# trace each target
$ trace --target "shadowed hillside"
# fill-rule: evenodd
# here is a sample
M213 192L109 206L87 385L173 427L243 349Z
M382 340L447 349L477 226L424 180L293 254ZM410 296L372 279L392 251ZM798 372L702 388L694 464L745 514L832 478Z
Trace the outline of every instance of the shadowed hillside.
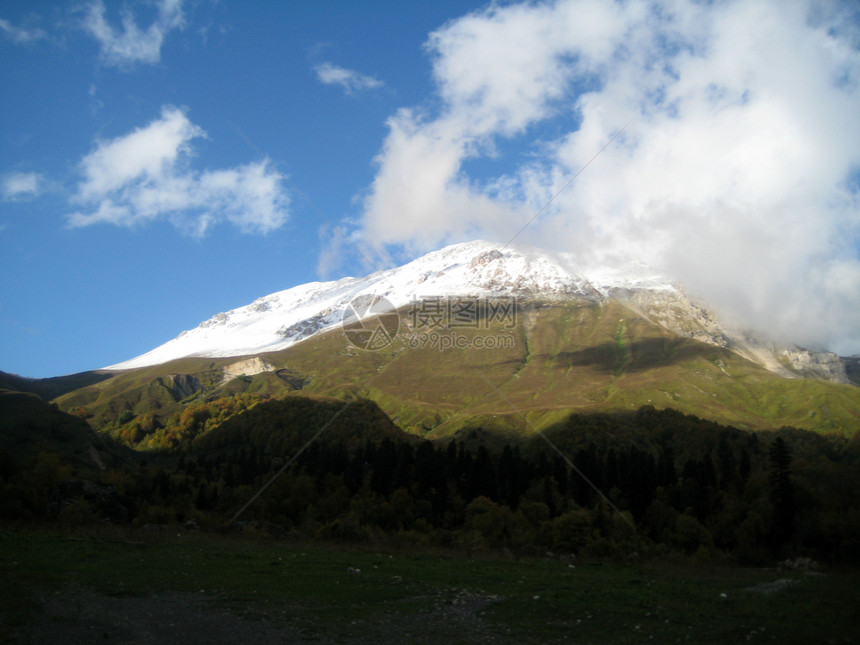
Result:
M33 393L0 390L0 449L22 466L42 452L57 454L67 463L88 468L104 468L117 465L130 458L132 453L103 435L94 431L83 419L61 411L54 405L49 404Z
M13 374L0 372L0 388L17 391L35 393L47 400L51 400L69 392L112 378L113 373L104 370L84 372L63 376L39 379L21 377Z

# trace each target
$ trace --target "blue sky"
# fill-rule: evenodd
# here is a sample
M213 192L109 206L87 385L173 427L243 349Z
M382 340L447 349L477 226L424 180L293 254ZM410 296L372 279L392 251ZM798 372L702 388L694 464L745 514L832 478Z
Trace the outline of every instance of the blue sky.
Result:
M270 173L283 172L333 222L357 214L353 199L373 181L373 160L386 133L385 119L400 105L418 103L431 93L430 71L422 45L429 32L470 5L462 2L379 3L375 6L352 2L300 3L296 2L184 3L181 27L165 28L163 41L148 60L114 55L86 27L88 5L6 2L0 8L0 77L4 86L0 106L0 177L37 180L32 192L23 187L0 204L0 370L42 377L101 367L140 354L220 311L246 304L259 296L318 278L317 263L328 223L285 185L279 189L287 201L282 222L273 222L271 229L251 230L220 220L200 235L193 231L195 212L183 223L172 223L170 214L127 225L70 226L69 216L81 209L75 199L81 179L81 162L98 146L158 121L166 105L177 109L207 135L191 139L190 172L228 170L260 161L260 156L237 132L241 132L269 157ZM103 18L116 34L123 34L122 11L143 31L158 20L152 3L107 3ZM327 69L347 68L379 81L377 85L344 80L348 85L322 83L315 68L328 64ZM369 273L358 259L345 252L339 273Z
M551 3L407 2L222 2L167 0L104 3L84 0L79 3L6 1L0 13L0 370L39 378L97 368L140 355L215 314L304 282L372 272L331 225L378 266L396 264L448 243L479 237L506 242L621 128L623 133L517 240L524 243L576 252L588 263L644 260L678 279L736 323L844 354L860 352L860 181L860 25L854 2L605 2L566 0Z

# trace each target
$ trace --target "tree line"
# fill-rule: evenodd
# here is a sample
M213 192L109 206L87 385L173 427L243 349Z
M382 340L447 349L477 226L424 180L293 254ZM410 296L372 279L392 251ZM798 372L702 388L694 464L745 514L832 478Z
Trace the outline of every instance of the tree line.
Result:
M279 471L280 475L237 520L243 530L344 541L372 541L467 549L502 548L525 554L552 552L620 557L676 552L705 557L721 554L754 564L793 554L849 559L860 558L860 434L850 439L789 429L756 434L722 426L687 415L648 407L629 414L573 415L544 434L559 449L556 453L540 437L507 442L477 426L439 443L404 434L369 400L355 403L297 457L296 453L342 403L296 398L260 402L183 443L184 449L148 454L144 460L90 475L103 489L116 491L112 502L127 509L127 521L142 525L194 522L200 526L223 527L250 498ZM70 522L98 521L99 509L83 490L71 488L72 499L57 501L57 485L71 475L60 459L42 453L30 469L0 468L0 511L5 516L53 517ZM206 421L189 413L185 427Z

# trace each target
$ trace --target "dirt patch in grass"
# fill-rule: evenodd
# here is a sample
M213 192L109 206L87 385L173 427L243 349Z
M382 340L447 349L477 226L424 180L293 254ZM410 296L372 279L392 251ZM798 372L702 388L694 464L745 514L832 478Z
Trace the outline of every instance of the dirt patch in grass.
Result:
M199 593L166 591L144 596L111 596L74 584L39 599L40 607L9 635L14 643L62 643L66 645L90 645L94 643L122 643L138 645L162 645L169 642L187 645L248 642L257 645L292 643L316 643L451 642L463 643L500 642L501 633L483 623L479 611L499 598L465 591L446 590L429 597L391 602L388 609L357 617L345 625L320 624L311 619L305 607L282 601L267 601L238 604L222 597Z
M251 621L217 606L216 601L204 594L168 591L149 596L108 596L74 584L43 598L41 610L27 622L16 629L13 638L20 643L62 643L69 645L102 643L124 643L146 645L168 643L201 644L237 642L254 642L262 645L289 642L301 642L295 633L287 626L276 627L265 621Z

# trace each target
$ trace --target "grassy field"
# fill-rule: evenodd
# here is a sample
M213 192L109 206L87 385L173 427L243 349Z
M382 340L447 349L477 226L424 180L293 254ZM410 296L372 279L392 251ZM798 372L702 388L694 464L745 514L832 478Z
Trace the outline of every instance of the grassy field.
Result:
M288 542L249 536L223 536L192 532L127 532L107 527L69 533L27 528L0 530L0 608L3 642L40 642L48 637L59 642L159 642L204 642L202 632L209 628L208 642L232 642L250 632L259 642L369 643L398 641L420 643L452 642L697 643L773 642L780 643L860 643L860 574L837 567L815 575L688 561L655 561L644 563L563 562L553 558L519 560L488 554L471 557L449 553L422 553Z

